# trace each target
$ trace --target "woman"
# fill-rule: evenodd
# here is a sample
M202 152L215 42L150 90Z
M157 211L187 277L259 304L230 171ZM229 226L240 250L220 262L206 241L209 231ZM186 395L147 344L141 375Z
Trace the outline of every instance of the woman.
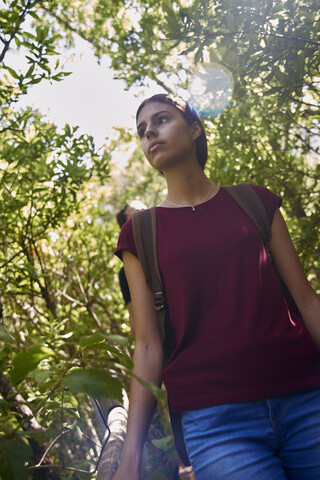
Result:
M185 443L197 480L223 479L234 480L260 479L316 480L320 478L320 349L320 300L310 286L303 271L279 209L281 199L265 188L253 186L266 207L272 226L269 246L278 270L289 289L301 313L303 320L289 309L284 298L273 267L268 258L261 239L251 222L222 187L212 184L203 171L207 156L205 132L197 115L185 102L167 95L156 95L142 103L137 112L137 128L143 151L150 165L163 173L168 187L167 198L157 207L159 263L163 276L172 331L175 339L175 349L165 366L162 365L162 348L158 333L151 294L146 285L140 262L136 255L131 222L127 222L120 235L116 253L122 257L131 293L136 327L135 374L159 385L163 379L167 389L172 411L181 413ZM155 404L154 397L134 378L131 385L129 421L127 435L116 480L138 479L142 447Z

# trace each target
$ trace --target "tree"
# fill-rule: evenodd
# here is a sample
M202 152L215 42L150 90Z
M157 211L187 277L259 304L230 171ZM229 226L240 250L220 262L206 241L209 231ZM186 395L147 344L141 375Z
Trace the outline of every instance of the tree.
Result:
M43 121L38 113L28 109L22 111L15 107L19 97L27 93L29 87L45 79L59 80L66 74L56 71L59 61L51 68L50 57L57 56L55 48L60 36L48 25L41 24L27 30L22 27L28 16L39 22L36 9L42 3L38 1L5 2L1 12L2 69L0 83L1 107L0 126L1 146L0 157L1 179L1 248L0 259L2 274L0 290L1 310L0 341L4 346L0 356L1 367L0 390L3 401L1 405L0 476L7 479L26 478L34 473L25 469L25 462L48 468L36 471L34 478L60 478L58 471L51 468L53 461L49 456L54 449L47 449L45 441L51 443L55 435L63 445L63 437L71 432L74 439L79 428L74 421L76 410L91 437L97 436L90 420L87 401L84 408L75 408L77 401L72 392L77 365L85 366L88 347L85 338L81 349L76 349L80 336L74 345L68 341L69 329L65 338L63 331L68 320L77 318L60 298L67 299L65 281L59 292L57 279L63 278L50 262L54 250L48 244L51 235L78 211L84 198L84 186L92 177L94 170L104 179L108 174L108 154L97 155L92 138L78 135L75 129L66 125L62 133L56 127ZM112 396L121 397L121 383L105 371L93 367L77 373L87 386L81 388L101 395L107 386ZM24 72L17 72L6 63L6 54L13 45L25 52L29 64ZM87 316L97 320L88 297L84 292L78 315ZM87 335L94 333L94 327L87 322ZM78 273L78 289L89 281L82 282ZM64 418L70 419L65 430ZM59 266L63 270L63 257ZM73 454L80 448L76 444ZM118 349L115 345L115 356Z
M129 85L148 85L152 79L167 91L175 91L177 87L186 86L195 63L209 61L224 65L232 72L235 86L232 101L225 113L218 118L206 120L206 127L211 146L207 170L210 177L219 183L232 183L245 180L266 185L285 197L285 212L295 243L307 272L315 287L319 289L319 222L317 212L319 208L319 143L317 139L319 132L319 69L320 21L317 3L313 0L256 2L249 0L230 1L182 0L175 2L153 0L132 2L101 0L89 5L86 12L87 21L83 22L80 14L71 9L59 7L56 17L62 26L79 25L78 32L94 46L98 59L105 53L111 57L113 70ZM72 4L71 0L66 0L65 6Z
M23 111L18 108L18 99L27 93L29 87L45 80L58 81L67 73L59 72L59 47L62 37L53 21L48 23L48 7L52 2L32 1L5 2L1 10L2 28L1 36L3 69L0 81L1 107L1 189L1 265L2 269L0 342L5 345L0 357L2 372L0 378L2 429L0 441L0 477L8 479L39 478L78 478L82 471L94 472L104 432L95 423L90 398L114 398L121 402L123 386L127 384L132 368L130 340L122 335L129 332L124 308L119 293L117 274L118 267L113 256L117 230L114 217L106 207L106 187L102 187L109 175L108 165L112 148L98 155L91 137L77 134L77 129L66 125L63 131L41 119L40 115L29 108ZM24 52L28 63L23 71L16 71L5 59L10 47ZM70 40L74 30L70 27L65 39ZM52 20L58 16L53 11Z
M211 149L207 170L210 177L220 184L242 181L264 184L284 196L285 212L295 243L305 268L315 288L319 288L319 215L319 143L317 139L319 132L319 73L320 17L315 0L253 2L249 0L240 0L236 3L228 0L212 1L203 0L170 2L164 1L136 2L130 6L136 13L135 24L121 21L126 14L121 9L116 18L109 20L102 6L109 3L100 0L92 17L95 27L90 26L83 34L99 45L97 55L106 50L113 59L113 66L128 84L147 84L151 78L168 91L186 84L193 67L191 62L209 61L224 65L232 72L235 86L232 101L225 113L218 118L205 121ZM108 36L97 27L102 24L112 26Z

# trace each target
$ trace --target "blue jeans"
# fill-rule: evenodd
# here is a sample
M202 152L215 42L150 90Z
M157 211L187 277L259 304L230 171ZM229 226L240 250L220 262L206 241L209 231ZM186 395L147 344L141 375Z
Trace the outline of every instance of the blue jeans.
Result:
M320 389L301 393L281 396L259 401L224 405L182 412L182 425L186 447L197 480L320 480Z

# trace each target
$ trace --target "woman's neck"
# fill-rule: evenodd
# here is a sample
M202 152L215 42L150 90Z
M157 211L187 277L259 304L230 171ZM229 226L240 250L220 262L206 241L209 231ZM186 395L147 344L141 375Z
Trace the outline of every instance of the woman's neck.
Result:
M165 173L168 189L166 201L172 204L184 206L185 205L196 205L206 200L208 200L211 194L213 195L215 191L215 187L205 174L199 164L199 167L188 169L186 168L182 169L178 169L169 173Z

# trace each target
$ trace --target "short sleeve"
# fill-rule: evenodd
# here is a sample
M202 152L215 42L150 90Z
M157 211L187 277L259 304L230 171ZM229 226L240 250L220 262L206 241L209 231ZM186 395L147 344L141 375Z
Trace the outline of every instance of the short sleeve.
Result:
M138 256L135 244L132 225L132 219L129 219L123 226L120 233L118 241L117 247L114 253L117 256L122 260L122 251L125 250L129 251L131 253L137 257L139 257Z
M272 192L267 188L263 186L251 185L251 186L259 196L265 207L269 218L270 224L271 226L273 219L274 214L276 210L276 209L280 207L282 203L282 198Z

